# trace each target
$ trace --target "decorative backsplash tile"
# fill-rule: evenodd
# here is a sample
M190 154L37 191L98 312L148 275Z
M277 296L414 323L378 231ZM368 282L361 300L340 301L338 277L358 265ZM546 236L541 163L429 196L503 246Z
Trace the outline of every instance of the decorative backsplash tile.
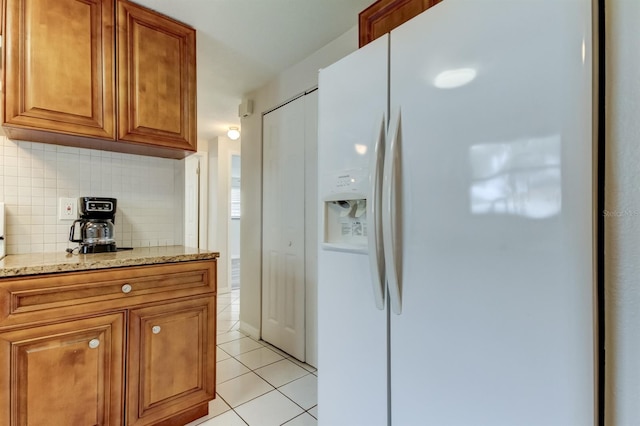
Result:
M111 197L118 199L115 227L116 245L122 247L144 247L183 244L184 194L184 161L117 153L11 140L0 135L0 201L6 203L7 254L33 253L62 251L76 245L68 241L71 221L57 220L58 197L98 196Z

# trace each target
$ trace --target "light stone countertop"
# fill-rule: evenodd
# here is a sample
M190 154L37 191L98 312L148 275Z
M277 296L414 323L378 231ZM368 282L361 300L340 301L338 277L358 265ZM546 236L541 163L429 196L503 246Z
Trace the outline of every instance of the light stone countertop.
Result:
M52 273L57 273L134 266L213 259L219 257L219 253L195 248L180 246L166 246L162 247L135 248L132 250L120 251L108 253L80 254L54 253L40 253L8 255L0 261L0 278Z

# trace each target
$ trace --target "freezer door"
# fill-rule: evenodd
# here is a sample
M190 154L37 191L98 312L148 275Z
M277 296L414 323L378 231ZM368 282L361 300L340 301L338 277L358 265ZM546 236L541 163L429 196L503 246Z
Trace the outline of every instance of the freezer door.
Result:
M353 244L357 239L353 236L345 236L344 244L328 243L326 201L337 197L353 188L357 188L358 196L367 198L372 189L368 181L374 146L379 138L387 107L387 71L388 37L383 37L320 72L319 81L319 128L318 153L319 199L318 300L318 407L320 425L379 426L388 425L387 332L387 313L378 308L370 271L371 267L366 246ZM329 220L342 220L346 229L354 222L348 216L350 209L345 203L344 216L330 215ZM351 214L364 214L355 205ZM331 238L339 239L340 231L337 236L332 233ZM345 229L342 234L350 234L351 230ZM337 205L327 204L331 209ZM345 194L348 200L353 195Z
M391 418L394 426L427 425L555 426L594 425L594 323L592 137L592 21L590 0L538 0L534 1L446 0L391 33L390 64L390 116L399 118L399 175L393 191L398 248L395 252L401 313L391 315Z

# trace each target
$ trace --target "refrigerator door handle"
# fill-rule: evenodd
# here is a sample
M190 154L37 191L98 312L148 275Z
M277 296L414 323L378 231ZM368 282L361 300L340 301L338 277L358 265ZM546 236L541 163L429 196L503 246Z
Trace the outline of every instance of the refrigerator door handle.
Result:
M381 200L382 174L382 169L384 165L385 139L385 118L383 114L381 119L374 147L374 151L371 158L370 175L370 190L369 199L367 203L368 233L368 249L374 298L376 306L379 310L384 310L385 302L385 273L382 226L381 215L380 215L382 204Z
M383 221L382 221L386 276L389 290L390 305L393 313L400 315L402 311L402 302L401 279L398 266L402 258L398 218L400 213L399 208L402 195L399 174L399 164L400 160L399 151L401 140L401 112L399 108L390 124L388 140L390 141L385 154L382 197L382 211Z

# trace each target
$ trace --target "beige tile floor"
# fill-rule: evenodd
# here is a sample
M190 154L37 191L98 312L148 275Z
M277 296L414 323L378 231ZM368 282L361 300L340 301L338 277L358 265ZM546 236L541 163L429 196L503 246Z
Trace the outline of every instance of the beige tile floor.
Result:
M216 399L209 404L209 416L194 421L187 426L313 426L317 426L317 372L315 368L301 362L263 341L257 341L239 332L239 290L233 290L229 293L218 296L217 352Z

